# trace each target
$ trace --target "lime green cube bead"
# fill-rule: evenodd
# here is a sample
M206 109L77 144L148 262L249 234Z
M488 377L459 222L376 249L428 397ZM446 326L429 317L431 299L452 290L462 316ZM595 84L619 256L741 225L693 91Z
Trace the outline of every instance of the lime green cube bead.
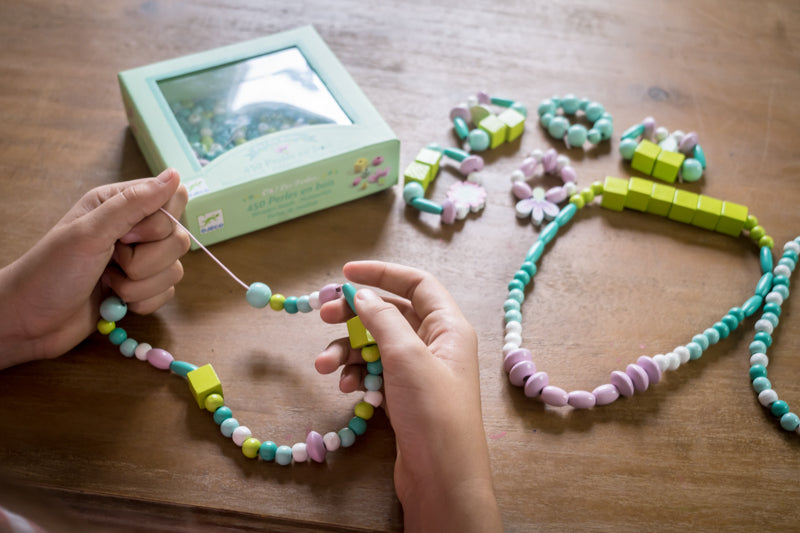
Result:
M677 178L678 174L685 157L684 153L662 150L656 159L652 173L653 177L673 184Z
M629 179L628 184L628 193L625 202L625 207L639 211L645 211L649 202L653 186L653 181L641 178L634 177Z
M525 116L513 109L510 108L503 111L497 118L507 126L507 141L512 142L522 135L525 127Z
M628 180L609 176L605 178L601 202L601 206L607 209L617 211L621 211L624 209L628 192Z
M658 145L647 140L643 140L639 144L634 152L631 162L632 168L648 175L652 173L656 160L662 150Z
M491 114L483 118L478 124L479 128L487 132L490 138L490 149L494 149L502 144L506 141L508 132L508 126L495 115Z
M367 329L366 329L361 321L360 317L356 316L346 322L351 347L357 349L372 344L376 344L375 340Z
M647 212L659 216L667 216L671 208L675 192L675 187L654 182L649 203L647 207Z
M404 174L404 183L417 182L426 190L428 186L433 179L435 175L431 166L415 161L408 165Z
M673 203L667 216L669 219L685 223L691 223L697 210L698 196L696 193L679 189L676 189L673 199Z
M700 194L697 205L697 211L694 216L691 223L695 226L710 230L714 230L718 223L721 215L722 207L722 201L718 199L710 197Z
M439 151L428 148L422 148L417 155L415 161L431 167L433 176L436 176L439 170L440 162L443 154Z
M714 230L721 233L735 237L740 235L745 225L748 215L748 207L731 202L723 201L719 220Z
M205 400L209 395L214 394L223 395L221 383L210 363L188 373L186 377L192 394L201 409L205 409Z

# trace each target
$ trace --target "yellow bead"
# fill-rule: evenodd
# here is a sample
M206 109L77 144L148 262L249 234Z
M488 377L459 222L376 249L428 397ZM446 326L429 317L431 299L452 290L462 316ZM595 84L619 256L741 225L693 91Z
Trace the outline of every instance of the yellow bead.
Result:
M279 311L283 309L285 300L286 300L285 296L278 294L273 294L270 298L269 302L269 306L274 310Z
M625 206L626 200L628 193L629 181L624 179L608 176L603 185L603 193L601 201L601 207L611 210L618 211L622 211Z
M205 407L205 399L210 395L215 393L221 396L223 393L220 381L213 368L210 364L207 364L187 373L187 379L191 392L198 405L201 409Z
M217 393L212 393L205 398L204 405L206 409L210 412L214 413L218 408L224 406L224 399L222 395Z
M594 199L594 193L591 188L587 188L580 192L580 194L582 199L584 200L585 204L591 203Z
M375 340L370 333L363 325L359 316L355 316L346 322L351 347L357 349L369 345L375 344Z
M100 333L104 335L108 335L112 331L115 329L115 322L107 321L103 319L100 319L97 324L97 329Z
M252 459L257 457L261 443L258 439L252 437L248 437L242 444L242 453L247 457Z
M774 242L773 238L767 235L763 235L759 240L758 243L759 247L766 247L770 249L774 248Z
M602 195L604 190L604 187L602 182L600 181L596 181L591 184L591 188L594 194L597 195Z
M366 402L362 401L356 405L354 411L356 416L365 420L369 420L373 416L374 412L374 407Z
M361 350L361 354L364 361L368 363L376 361L380 359L380 353L377 345L373 344L372 345L364 346Z
M765 231L763 227L757 225L750 230L750 237L753 241L758 242L762 237L766 235Z
M744 227L746 230L750 230L756 226L758 225L758 218L753 215L748 215L746 219Z
M568 202L575 205L577 209L581 209L583 208L585 204L584 200L580 194L575 194L577 195L573 195Z

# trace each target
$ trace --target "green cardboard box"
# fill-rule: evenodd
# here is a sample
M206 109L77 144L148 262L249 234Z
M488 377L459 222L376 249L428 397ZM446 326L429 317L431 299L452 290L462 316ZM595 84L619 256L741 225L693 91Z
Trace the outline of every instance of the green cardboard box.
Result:
M168 167L177 169L190 195L183 222L202 243L208 245L383 190L398 182L399 140L314 29L310 25L287 32L121 72L118 76L129 125L154 175Z

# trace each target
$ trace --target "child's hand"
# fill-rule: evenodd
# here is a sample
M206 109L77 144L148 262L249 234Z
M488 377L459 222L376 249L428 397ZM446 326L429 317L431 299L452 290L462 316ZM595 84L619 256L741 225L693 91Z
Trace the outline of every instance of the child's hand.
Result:
M158 210L163 207L175 216L181 215L188 198L176 171L168 168L157 177L101 186L90 191L30 250L18 260L0 270L0 368L35 359L59 356L76 345L92 332L99 317L99 303L109 288L126 302L130 310L144 314L156 310L173 296L175 284L182 278L183 270L179 259L189 248L189 237Z
M370 289L361 289L356 293L355 304L363 324L377 341L384 370L385 406L396 435L397 451L394 480L397 494L404 507L406 531L501 531L501 523L493 489L486 441L481 414L476 334L445 288L429 273L399 265L371 261L347 263L343 273L351 281L384 289L393 294L383 299ZM351 349L346 338L329 345L316 359L316 369L322 373L331 373L344 364L339 388L345 393L359 388L364 374L360 351ZM325 322L341 322L353 315L341 299L324 305L320 313Z

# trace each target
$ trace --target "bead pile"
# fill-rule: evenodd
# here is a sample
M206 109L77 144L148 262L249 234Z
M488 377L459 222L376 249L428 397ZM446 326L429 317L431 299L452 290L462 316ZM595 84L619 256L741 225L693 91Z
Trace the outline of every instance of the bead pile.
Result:
M364 380L366 392L354 409L354 415L344 428L321 435L315 431L308 432L305 442L298 442L291 445L278 445L270 440L261 441L253 436L249 428L239 423L229 407L225 406L221 383L211 364L199 367L189 362L177 360L167 351L133 339L117 323L127 314L127 305L115 295L102 301L100 308L100 319L96 327L126 357L149 362L153 367L171 372L187 380L190 390L199 407L213 413L213 419L222 434L232 440L247 458L258 458L284 465L309 461L323 462L328 452L353 445L357 436L363 435L375 409L382 405L382 365L378 346L357 315L346 322L351 347L360 350L366 364L367 374ZM343 296L355 314L353 299L356 289L348 283L342 285L330 284L308 295L284 297L280 294L273 294L269 286L260 282L246 286L195 239L205 252L238 282L247 289L246 300L252 307L286 311L291 314L307 313L320 308L325 303ZM182 227L173 217L164 211L177 224Z
M651 117L647 117L640 123L629 128L622 134L619 149L623 159L631 162L631 167L647 175L672 183L679 178L683 181L694 182L701 178L706 167L706 159L695 132L685 133L679 130L670 133L665 127L656 127L656 121Z
M591 145L596 145L602 141L609 140L613 133L613 118L605 109L603 105L584 98L579 98L571 94L562 97L555 97L543 100L538 107L539 122L544 127L551 137L564 141L567 148L581 148L587 140ZM579 123L571 124L568 117L576 117L580 112L591 125L590 129Z
M522 163L519 168L511 173L512 193L518 200L515 206L516 216L521 219L530 218L535 225L540 225L543 220L552 221L559 212L558 204L566 200L577 191L575 170L570 166L569 158L564 155L558 155L554 148L544 152L534 149ZM525 180L534 176L540 164L544 174L556 175L562 180L563 185L553 187L545 191L543 187L532 188Z
M523 134L528 110L523 104L506 98L498 97L491 97L484 91L479 91L475 97L469 99L466 103L458 105L451 109L449 117L453 123L454 130L459 139L466 142L471 151L478 152L496 148L506 142L512 142ZM488 106L491 104L505 109L499 114L495 115Z
M742 323L745 318L754 314L761 306L761 300L768 296L772 279L771 263L762 258L771 257L772 240L744 206L690 193L693 204L678 190L672 188L672 196L665 200L664 185L639 178L627 180L609 177L602 183L597 181L589 187L571 196L569 202L541 232L508 286L508 299L504 302L505 326L503 369L508 373L511 385L523 387L526 397L537 397L550 406L570 406L577 409L585 409L612 403L621 396L630 397L636 392L643 392L660 381L663 372L676 369L690 360L698 359L707 348L725 338ZM739 307L732 308L717 322L692 338L687 344L678 346L668 353L640 357L623 371L616 370L611 373L610 382L596 387L593 391L576 390L570 392L549 384L549 374L537 370L530 351L520 347L522 342L521 307L525 297L525 290L537 272L536 262L540 259L548 245L577 212L602 194L601 206L616 211L626 208L665 216L674 220L737 237L743 230L747 230L751 239L760 246L762 261L762 275L755 289L755 295Z

